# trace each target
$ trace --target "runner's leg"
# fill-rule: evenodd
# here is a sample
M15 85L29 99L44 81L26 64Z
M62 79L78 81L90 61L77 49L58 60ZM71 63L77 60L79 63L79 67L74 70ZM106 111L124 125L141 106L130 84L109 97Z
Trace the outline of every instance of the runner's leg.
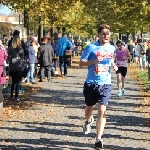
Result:
M99 103L98 104L98 118L96 123L97 133L96 139L102 140L101 139L104 129L104 127L106 123L105 113L106 109L106 106L102 105Z
M93 106L86 106L85 111L85 117L88 123L89 122L90 123L92 118L93 108Z
M118 90L121 90L121 73L117 73L117 82Z

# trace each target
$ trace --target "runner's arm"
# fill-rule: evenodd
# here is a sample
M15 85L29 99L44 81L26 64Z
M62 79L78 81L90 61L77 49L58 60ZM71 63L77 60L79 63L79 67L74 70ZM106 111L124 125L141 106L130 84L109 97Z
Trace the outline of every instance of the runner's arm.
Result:
M112 66L116 66L115 59L113 57L111 60L111 64Z
M79 62L79 66L90 66L98 63L97 60L90 61L88 60L80 60Z
M90 60L89 61L91 52L93 49L94 48L90 45L88 45L84 50L84 51L79 62L79 66L89 66L99 63L100 60L101 62L101 58L99 57L98 57L94 60Z

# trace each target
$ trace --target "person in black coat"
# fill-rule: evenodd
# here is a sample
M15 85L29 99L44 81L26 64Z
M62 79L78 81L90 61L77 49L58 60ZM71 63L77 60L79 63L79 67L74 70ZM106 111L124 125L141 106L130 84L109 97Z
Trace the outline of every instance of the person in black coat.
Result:
M38 54L38 58L40 63L40 73L41 71L40 76L40 82L42 82L44 77L45 77L45 71L47 75L48 83L50 80L50 76L53 64L52 65L52 61L54 56L54 52L52 46L48 43L48 39L46 36L44 39L43 37L43 42L41 46L40 47Z
M12 41L12 45L13 46L9 47L8 52L9 68L10 73L11 72L12 81L11 88L11 93L10 100L15 100L20 101L20 98L18 97L19 93L20 86L22 81L22 76L24 69L25 66L24 61L24 51L22 47L21 46L21 41L19 37L19 36L15 35ZM15 88L15 97L13 97L14 90Z
M16 30L14 30L14 31L11 38L8 42L8 49L12 46L12 42L14 37L17 36L19 37L20 33L20 31ZM24 52L24 58L27 59L28 57L28 49L24 42L21 40L21 47L23 48ZM8 87L6 89L7 92L9 92L11 88L11 76L12 76L10 71L9 70L9 74ZM20 86L19 93L23 93L24 91L22 88L21 84Z

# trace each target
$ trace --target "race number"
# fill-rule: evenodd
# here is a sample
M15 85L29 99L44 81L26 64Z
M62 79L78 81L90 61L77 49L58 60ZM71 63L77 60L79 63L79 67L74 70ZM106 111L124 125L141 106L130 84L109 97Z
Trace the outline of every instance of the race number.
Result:
M122 67L125 65L125 61L116 61L116 65L119 67L123 66Z
M94 70L95 74L98 74L107 73L108 71L109 66L100 64L99 64L97 65L96 65Z

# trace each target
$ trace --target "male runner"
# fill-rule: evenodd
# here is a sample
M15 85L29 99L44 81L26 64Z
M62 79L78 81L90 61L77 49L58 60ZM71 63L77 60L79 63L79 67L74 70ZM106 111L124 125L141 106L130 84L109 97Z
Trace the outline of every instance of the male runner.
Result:
M112 64L114 69L117 70L117 66L115 65L113 60L113 56L115 49L115 47L109 43L110 35L110 29L109 25L104 24L99 26L98 30L98 34L99 40L98 40L93 44L89 44L85 49L81 57L81 59L79 63L80 66L88 66L88 72L86 80L84 84L84 91L83 89L85 100L86 106L85 113L86 121L84 125L83 126L83 130L86 135L90 132L92 121L93 123L94 119L92 115L94 105L98 102L98 117L96 125L97 131L95 146L95 149L98 149L103 148L102 140L102 136L104 128L106 121L105 115L106 107L111 96L112 85L111 82L111 71L110 73L111 68L111 64Z

